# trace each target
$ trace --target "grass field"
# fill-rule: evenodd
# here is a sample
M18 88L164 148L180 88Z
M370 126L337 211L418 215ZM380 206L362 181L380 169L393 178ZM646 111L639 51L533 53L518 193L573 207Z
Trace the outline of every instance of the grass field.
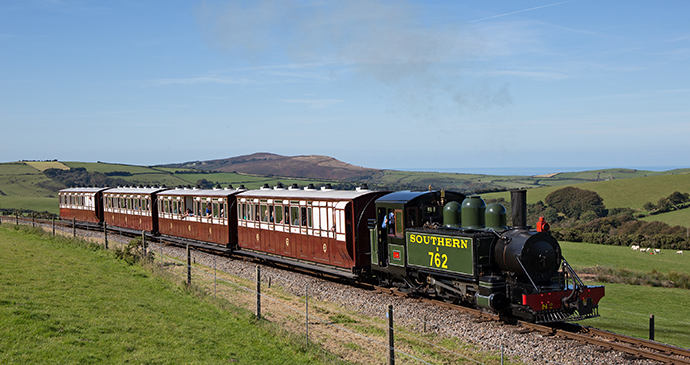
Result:
M606 295L600 303L600 317L581 321L580 324L586 325L638 338L649 339L649 318L652 313L655 317L655 340L684 348L690 348L690 310L687 305L690 301L690 290L615 284L606 283Z
M112 259L112 252L75 246L60 238L56 239L26 234L3 224L0 232L0 363L32 364L45 363L167 363L172 364L187 363L298 364L322 362L283 334L279 335L255 321L248 311L236 308L222 308L206 299L200 299L169 281L156 277L140 266L128 266L123 261Z
M25 209L39 211L49 211L57 213L57 193L50 191L37 185L42 182L50 180L39 170L24 163L5 163L0 165L0 208L9 209Z
M580 322L583 324L640 338L648 338L649 314L655 314L656 340L686 348L690 347L690 307L686 304L690 302L690 290L606 283L606 295L600 303L600 317ZM666 273L673 271L685 273L690 272L690 255L677 255L674 251L664 250L658 255L651 255L634 251L627 247L599 245L584 243L560 242L564 256L576 270L597 265L615 268L622 268L647 274L653 270Z
M562 254L575 269L587 267L602 266L608 266L614 268L627 268L634 271L643 272L650 272L654 270L661 272L667 273L671 271L690 273L690 252L683 255L678 255L673 250L661 250L661 254L655 255L634 251L628 247L621 246L598 245L579 242L561 242Z
M627 207L641 210L646 201L656 203L660 198L666 197L675 191L683 193L690 192L690 172L681 174L652 176L648 177L638 177L608 181L578 183L576 187L597 192L603 199L606 208ZM527 202L533 204L539 201L544 201L547 195L564 186L551 186L527 190ZM502 197L510 201L510 192L482 194L485 199Z
M28 165L42 172L43 171L49 169L54 169L69 170L69 167L58 161L48 161L44 162L24 162Z
M649 222L654 221L658 221L666 223L671 226L676 226L678 225L686 227L690 227L690 207L685 209L677 210L655 215L651 215L640 219L640 220Z

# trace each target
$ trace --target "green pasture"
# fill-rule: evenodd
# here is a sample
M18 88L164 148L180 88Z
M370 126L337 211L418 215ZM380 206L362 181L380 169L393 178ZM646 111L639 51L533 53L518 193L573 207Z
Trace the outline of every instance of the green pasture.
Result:
M10 163L0 163L0 176L10 176L32 174L42 174L36 169L24 163L18 162L12 162Z
M48 211L54 213L58 213L57 200L57 193L50 191L37 185L41 182L46 182L50 180L42 173L38 170L30 166L23 163L5 163L0 165L0 208L5 209L22 209L40 211Z
M579 323L639 338L648 338L649 314L655 314L656 340L686 348L690 347L690 306L690 290L670 288L605 283L606 294L600 304L600 317L583 321ZM649 273L653 270L665 273L672 271L686 273L690 272L690 255L677 255L673 250L661 250L662 254L654 255L634 251L628 247L569 242L560 242L563 255L576 270L597 265L607 267L625 269L642 273Z
M87 171L92 172L108 173L109 172L121 171L128 172L132 174L148 174L156 171L150 167L142 166L130 165L122 164L100 163L78 162L71 161L69 162L62 162L67 166L71 168L85 168Z
M308 352L295 340L257 322L249 311L192 295L185 288L157 276L140 266L130 266L114 257L112 251L106 252L97 247L74 243L70 239L27 234L4 225L0 227L0 352L0 363L11 364L113 364L130 363L202 364L210 363L271 364L314 364L323 362L323 357Z
M690 348L690 309L688 305L690 301L690 290L658 287L652 287L605 283L606 296L600 301L600 317L579 321L580 324L594 327L638 338L649 339L649 316L653 314L655 318L655 341L671 344L683 348Z
M640 219L640 220L648 222L654 221L658 221L666 223L671 226L676 226L678 225L686 227L690 227L690 208L684 208L686 209L677 210L655 215L650 215Z
M24 197L26 196L12 197L0 196L0 209L21 210L27 210L39 212L47 212L55 214L59 214L58 197Z
M675 250L661 250L661 254L653 255L632 250L630 247L623 246L598 245L581 242L565 242L561 241L562 254L569 263L576 269L587 267L593 267L597 265L612 268L626 268L638 272L648 273L654 270L665 273L673 271L677 272L690 273L690 252L686 252L682 255L678 255Z
M576 185L576 187L597 192L603 199L606 208L627 207L640 210L647 201L655 203L661 198L666 197L675 191L683 193L690 193L690 173L674 173L673 175L669 174L643 177L637 177L607 181L589 182L583 182ZM527 202L533 204L539 201L544 201L547 195L564 186L549 186L527 190ZM510 201L510 192L498 192L481 195L485 199L502 197Z

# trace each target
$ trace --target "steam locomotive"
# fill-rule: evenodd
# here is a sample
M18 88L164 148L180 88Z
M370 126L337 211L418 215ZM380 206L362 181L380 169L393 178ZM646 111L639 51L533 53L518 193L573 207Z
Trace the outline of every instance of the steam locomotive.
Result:
M549 233L548 223L539 220L536 230L528 226L526 220L526 191L511 191L513 226L506 226L507 214L505 207L497 203L487 205L480 197L442 191L371 191L365 185L351 191L333 190L329 184L318 189L311 184L303 188L279 185L254 190L227 188L202 189L187 187L168 188L164 187L71 188L60 191L60 217L116 227L122 230L186 240L189 244L228 253L234 252L264 260L361 281L373 282L409 293L437 297L449 302L462 302L496 314L510 316L538 323L574 321L598 316L598 304L604 293L604 286L586 286L562 256L559 243Z

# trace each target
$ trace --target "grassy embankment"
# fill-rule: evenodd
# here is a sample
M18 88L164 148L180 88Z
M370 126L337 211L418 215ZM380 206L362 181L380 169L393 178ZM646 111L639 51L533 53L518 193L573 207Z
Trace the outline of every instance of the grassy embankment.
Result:
M0 230L0 363L233 363L322 363L319 359L283 334L279 334L257 322L248 311L211 302L211 298L199 299L180 286L156 276L141 266L130 266L119 260L114 260L112 251L104 251L98 246L79 247L68 239L27 234L3 224Z
M606 295L600 303L600 317L580 322L583 324L639 338L648 338L649 315L655 314L655 340L686 348L690 347L690 309L687 305L690 301L690 290L684 289L608 283L598 283L606 286ZM663 250L658 256L634 251L627 247L598 245L583 243L561 242L564 257L578 271L600 265L622 275L632 274L641 277L654 276L653 272L668 274L672 272L690 274L690 255L676 255L675 251Z

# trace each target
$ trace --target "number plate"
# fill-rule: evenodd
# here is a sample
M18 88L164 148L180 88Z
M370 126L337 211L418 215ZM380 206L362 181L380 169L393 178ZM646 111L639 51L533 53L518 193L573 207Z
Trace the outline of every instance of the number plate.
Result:
M412 232L407 231L406 237L408 252L408 264L410 265L470 275L474 275L473 254L473 241L472 237L453 236Z

